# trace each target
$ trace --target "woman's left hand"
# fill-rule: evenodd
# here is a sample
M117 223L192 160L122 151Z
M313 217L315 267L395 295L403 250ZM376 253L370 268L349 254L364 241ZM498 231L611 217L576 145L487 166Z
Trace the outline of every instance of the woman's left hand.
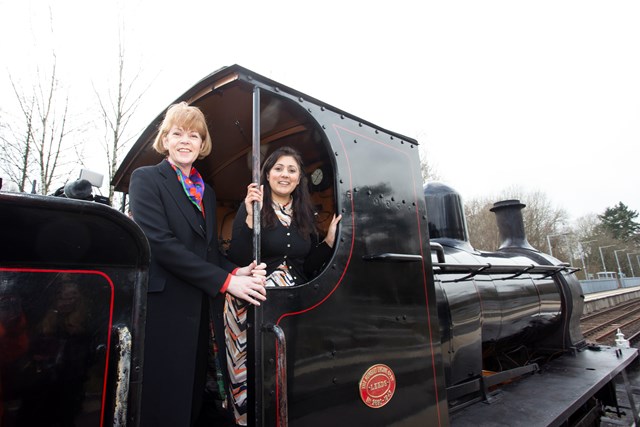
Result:
M329 247L333 248L335 242L335 238L337 227L337 225L343 216L339 215L337 216L334 214L331 222L328 228L327 234L324 240L327 244Z

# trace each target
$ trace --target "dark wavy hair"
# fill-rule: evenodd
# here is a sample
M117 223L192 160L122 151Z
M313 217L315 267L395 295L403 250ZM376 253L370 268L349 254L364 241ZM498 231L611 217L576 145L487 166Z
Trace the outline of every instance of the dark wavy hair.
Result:
M261 211L261 221L265 228L272 228L276 226L278 219L272 207L273 202L271 189L268 182L267 175L281 157L286 156L292 157L296 162L300 171L300 181L292 194L293 198L293 217L292 222L298 229L301 235L307 240L312 233L317 234L314 218L314 213L308 186L308 179L304 170L304 165L300 153L296 150L288 146L284 146L277 149L267 157L261 169L261 183L264 187L263 202L263 208Z

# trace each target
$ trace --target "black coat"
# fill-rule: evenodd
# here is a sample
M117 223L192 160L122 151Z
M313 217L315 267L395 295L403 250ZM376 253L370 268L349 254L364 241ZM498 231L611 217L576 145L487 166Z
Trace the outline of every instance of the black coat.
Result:
M300 233L293 222L288 229L277 220L275 227L271 228L262 227L261 232L261 261L267 264L266 271L269 276L275 269L285 261L289 267L296 284L300 284L306 282L315 276L323 265L328 261L332 253L332 249L324 242L318 243L317 234L313 233L305 238ZM246 224L247 211L243 203L239 208L234 220L232 236L228 255L231 260L242 265L246 260L253 261L253 231Z
M140 168L133 172L130 185L130 203L134 219L143 230L150 244L151 253L145 338L141 424L145 426L188 426L192 421L192 406L199 409L206 376L208 318L209 296L214 307L217 344L221 355L225 355L222 316L224 296L219 292L229 277L229 273L236 267L218 251L216 231L216 198L213 189L207 185L203 197L206 220L190 201L170 164L166 160L154 166Z

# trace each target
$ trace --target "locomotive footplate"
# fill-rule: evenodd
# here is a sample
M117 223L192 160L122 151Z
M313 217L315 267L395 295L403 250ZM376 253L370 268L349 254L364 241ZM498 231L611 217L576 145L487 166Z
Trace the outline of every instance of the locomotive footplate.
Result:
M564 424L583 409L593 396L602 395L618 374L626 374L625 370L638 355L638 349L620 349L603 346L584 349L574 354L561 357L544 365L539 373L502 386L491 403L477 403L451 415L451 426L548 426L571 425L571 422ZM637 419L637 411L633 407L634 415Z

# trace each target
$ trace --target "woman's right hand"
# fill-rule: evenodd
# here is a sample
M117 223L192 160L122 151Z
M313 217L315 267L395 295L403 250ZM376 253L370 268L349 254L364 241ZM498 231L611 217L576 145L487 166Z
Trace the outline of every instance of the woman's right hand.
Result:
M247 188L247 195L244 200L247 213L246 223L250 229L253 229L253 208L254 202L258 202L260 207L262 205L263 193L263 185L259 186L255 183L250 183Z
M226 291L235 297L248 302L259 307L261 301L266 301L265 276L240 276L232 275Z

